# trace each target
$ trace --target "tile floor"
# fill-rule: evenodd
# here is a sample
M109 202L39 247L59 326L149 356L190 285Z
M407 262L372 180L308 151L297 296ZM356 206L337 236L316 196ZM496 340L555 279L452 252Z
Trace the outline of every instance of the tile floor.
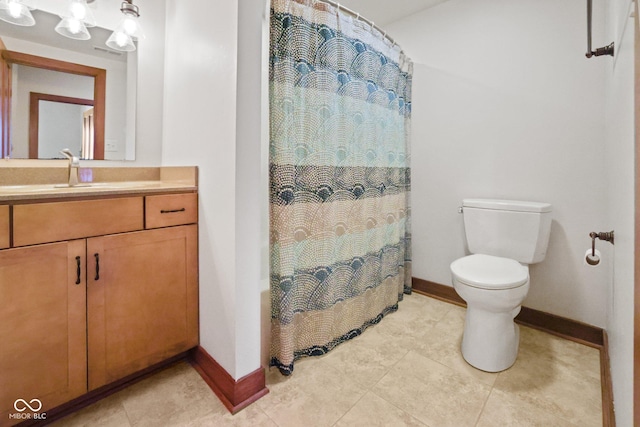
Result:
M519 357L511 369L495 374L478 371L465 363L459 352L465 309L414 293L400 303L400 309L356 339L344 344L325 356L297 361L293 375L285 378L273 369L266 374L270 393L235 416L230 415L191 366L182 362L57 422L55 426L127 427L152 426L267 426L273 427L328 426L427 426L431 427L496 426L602 426L599 356L598 350L522 326Z

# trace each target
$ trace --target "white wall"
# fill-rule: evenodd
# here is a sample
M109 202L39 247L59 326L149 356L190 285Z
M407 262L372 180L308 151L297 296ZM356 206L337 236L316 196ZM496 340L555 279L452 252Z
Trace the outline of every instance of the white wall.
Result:
M586 249L590 246L589 231L609 231L613 225L606 218L606 175L602 159L605 153L604 102L605 66L612 61L606 58L586 60L586 8L584 2L573 0L451 0L385 27L415 62L412 127L413 273L415 277L450 285L449 263L466 254L462 216L457 214L457 208L465 197L504 198L550 202L553 206L553 222L547 259L530 267L532 284L524 305L601 327L605 326L609 283L611 279L612 249L608 243L598 243L604 259L598 268L585 267L583 260ZM604 14L602 1L595 1L594 40L603 40Z
M193 164L199 166L199 247L200 269L200 345L233 376L235 372L235 328L236 324L235 267L235 139L237 27L237 1L214 4L205 0L167 0L167 31L165 55L165 79L163 165Z
M266 71L263 52L263 27L266 17L265 0L238 0L238 68L236 129L237 135L236 150L236 297L238 301L236 315L237 320L236 331L237 342L236 353L237 366L236 371L237 379L261 367L261 291L263 264L262 249L264 245L266 236L263 232L264 217L268 212L264 203L268 191L268 182L264 180L264 153L268 151L268 138L263 138L263 105L261 101L263 94L263 72Z
M261 360L264 367L269 366L270 360L271 330L271 304L270 281L270 242L269 236L270 232L269 201L269 146L270 142L269 95L269 71L270 1L264 1L264 14L262 24L262 84L261 107L262 111L261 130L262 147L261 154L261 179L260 184L264 190L260 196L261 212L261 224L260 229L261 239L261 271L260 275L261 325Z
M634 166L635 153L634 130L634 23L629 14L630 0L616 0L609 2L608 17L608 37L606 43L615 40L616 53L615 60L607 62L607 123L605 164L607 168L608 182L606 199L610 221L615 233L614 264L607 329L609 338L609 348L617 426L633 426L633 373L634 269Z
M166 38L163 165L198 165L199 170L200 330L200 344L229 374L238 379L260 367L260 303L260 204L260 145L260 93L262 0L215 3L204 0L168 0Z

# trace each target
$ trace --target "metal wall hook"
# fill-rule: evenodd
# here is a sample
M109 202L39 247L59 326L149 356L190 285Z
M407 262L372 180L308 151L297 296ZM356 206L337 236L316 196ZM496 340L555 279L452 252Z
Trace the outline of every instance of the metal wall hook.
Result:
M586 57L589 58L593 56L600 56L607 55L614 56L614 42L604 47L598 48L594 51L592 49L592 0L587 0L587 48Z

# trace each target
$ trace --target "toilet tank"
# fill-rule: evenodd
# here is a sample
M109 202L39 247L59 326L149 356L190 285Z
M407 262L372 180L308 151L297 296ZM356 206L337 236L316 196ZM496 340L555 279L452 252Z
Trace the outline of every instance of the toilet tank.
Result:
M465 232L470 253L491 255L514 259L525 264L532 264L542 261L546 255L551 225L551 213L552 207L549 203L487 199L463 199L463 209Z

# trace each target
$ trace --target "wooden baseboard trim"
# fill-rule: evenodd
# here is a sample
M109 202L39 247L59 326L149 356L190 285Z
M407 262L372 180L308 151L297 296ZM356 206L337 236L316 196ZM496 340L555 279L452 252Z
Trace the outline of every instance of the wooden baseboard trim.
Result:
M600 348L603 346L603 329L580 322L523 306L520 313L515 319L517 323L537 329L574 341L593 347ZM419 293L447 302L462 306L466 306L465 301L457 295L453 287L440 284L417 278L412 278L412 288Z
M603 427L616 427L613 394L613 389L610 366L610 362L608 348L608 339L607 332L603 330L603 345L600 351L601 384L602 388L602 400L603 422Z
M238 412L265 395L269 392L265 380L265 371L262 367L238 380L236 380L205 351L202 347L198 346L192 350L190 360L196 370L217 396L228 410L233 414Z
M446 302L461 306L466 307L466 302L458 295L453 287L444 285L429 281L413 277L412 280L412 290L424 295Z
M521 311L515 319L517 323L550 333L557 336L599 349L604 345L603 340L604 330L587 324L523 306Z
M115 393L155 374L181 361L186 361L188 357L188 352L184 352L144 369L119 380L101 387L50 410L46 414L46 421L32 420L27 420L16 425L16 427L39 426L48 424L65 417Z
M552 314L529 308L523 306L520 313L515 319L517 323L543 331L563 338L596 348L600 350L600 358L603 422L603 427L615 427L614 403L610 370L607 335L604 329ZM418 293L447 302L461 306L466 306L465 301L457 295L453 287L413 277L412 282L412 289Z

